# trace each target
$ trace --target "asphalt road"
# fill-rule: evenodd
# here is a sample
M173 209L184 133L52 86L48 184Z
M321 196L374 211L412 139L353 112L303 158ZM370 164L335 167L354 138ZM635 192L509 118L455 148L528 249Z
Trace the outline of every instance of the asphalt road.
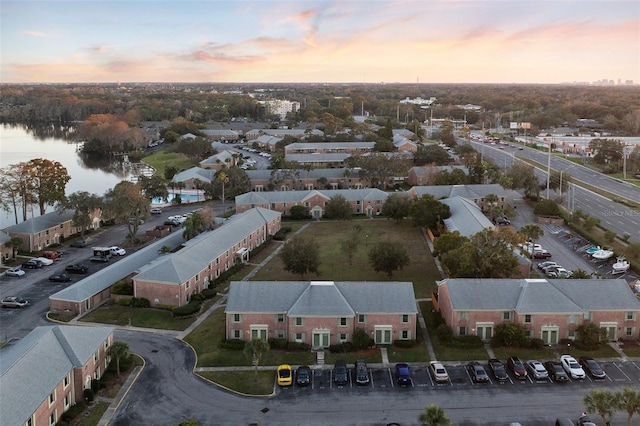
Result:
M562 197L562 204L569 210L575 211L579 210L595 218L599 219L602 227L614 231L617 235L622 236L627 232L630 236L630 241L640 242L640 212L624 205L613 201L577 185L572 185L573 192L569 194L561 194L556 191L551 191L550 197L556 199ZM613 192L620 195L628 196L632 200L640 201L640 189L629 184L620 182L607 176L578 165L575 168L573 163L552 156L552 169L559 170L565 170L573 176L590 184ZM530 148L520 150L516 148L493 145L485 144L472 140L471 142L478 151L486 158L490 158L497 165L503 168L511 166L520 157L533 158L545 165L548 158L545 154ZM546 182L547 175L546 168L536 170L537 175L542 183ZM468 142L458 138L459 144ZM541 195L546 197L546 190L542 190ZM567 164L573 168L566 168Z
M552 425L557 417L565 416L575 419L583 409L582 398L588 390L596 388L617 391L623 385L613 381L560 384L527 382L501 385L458 385L413 387L361 388L349 386L326 389L278 389L273 397L249 397L237 395L207 382L192 374L195 357L189 346L173 338L153 333L117 331L115 337L128 343L131 350L145 357L146 366L112 418L110 425L171 425L187 419L194 419L201 425L245 425L259 422L263 425L384 425L394 422L404 425L415 425L419 415L429 403L443 407L454 425L496 426L518 421L524 426ZM625 416L617 413L612 424L625 424Z

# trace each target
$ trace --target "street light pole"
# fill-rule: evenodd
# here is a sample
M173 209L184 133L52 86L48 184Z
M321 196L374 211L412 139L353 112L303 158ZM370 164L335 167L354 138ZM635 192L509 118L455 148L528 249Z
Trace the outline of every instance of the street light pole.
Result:
M549 143L548 155L547 174L546 194L546 198L549 199L550 193L549 195L550 189L550 180L551 160L551 149L553 142L553 135L552 133L552 138L550 142Z

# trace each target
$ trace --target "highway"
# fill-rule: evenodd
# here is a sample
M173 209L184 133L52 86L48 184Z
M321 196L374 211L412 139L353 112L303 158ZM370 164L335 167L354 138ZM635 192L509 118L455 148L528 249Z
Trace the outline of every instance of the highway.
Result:
M592 217L599 219L601 226L614 232L619 236L629 233L631 242L640 242L640 212L625 205L611 200L576 184L571 186L572 190L567 194L561 194L557 191L551 191L550 198L556 199L562 196L563 206L570 211L580 210ZM640 188L617 180L566 160L552 156L551 161L552 170L564 171L571 175L574 182L578 180L608 191L621 198L626 198L632 201L640 202ZM535 170L542 184L546 183L548 154L526 147L522 150L510 146L485 144L471 139L471 143L477 151L481 153L484 159L490 159L501 168L509 167L520 158L531 159L543 165ZM458 144L470 143L466 140L458 139ZM541 196L546 196L546 190L541 190Z

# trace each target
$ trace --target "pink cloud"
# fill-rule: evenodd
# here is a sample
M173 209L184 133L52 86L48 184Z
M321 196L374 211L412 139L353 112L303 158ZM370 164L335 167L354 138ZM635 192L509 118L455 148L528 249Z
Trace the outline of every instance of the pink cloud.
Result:
M22 34L23 34L35 37L47 37L49 36L45 33L37 31L27 30L25 31L23 31Z

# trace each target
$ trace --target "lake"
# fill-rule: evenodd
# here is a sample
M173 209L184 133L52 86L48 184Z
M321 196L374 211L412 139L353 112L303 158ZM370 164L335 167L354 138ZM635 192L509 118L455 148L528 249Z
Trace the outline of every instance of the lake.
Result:
M25 125L3 124L0 127L0 167L4 168L10 165L31 160L37 158L44 158L61 163L66 169L71 178L66 187L67 194L79 191L84 191L101 195L123 180L127 180L131 178L132 165L126 161L110 162L103 159L84 159L79 154L77 144L66 140L62 137L63 132L50 130L52 126L36 128L29 128ZM16 224L13 211L8 212L0 210L0 229ZM34 207L33 215L38 215L38 208ZM18 211L18 220L22 221L22 213ZM49 207L47 211L52 211L54 207ZM28 217L32 217L32 213L28 212Z

